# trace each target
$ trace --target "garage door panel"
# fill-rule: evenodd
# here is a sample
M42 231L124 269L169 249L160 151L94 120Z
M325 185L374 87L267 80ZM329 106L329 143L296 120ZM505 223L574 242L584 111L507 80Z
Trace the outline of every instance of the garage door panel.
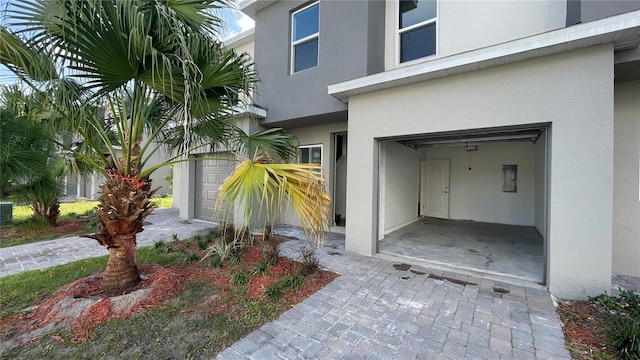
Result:
M214 215L217 196L219 187L233 169L234 161L226 159L221 159L217 160L208 160L196 161L194 210L196 218L211 221ZM206 157L224 157L233 158L233 155L229 153L217 153L215 154L207 154ZM232 209L232 203L222 205L222 209ZM229 212L229 220L233 220L233 213Z

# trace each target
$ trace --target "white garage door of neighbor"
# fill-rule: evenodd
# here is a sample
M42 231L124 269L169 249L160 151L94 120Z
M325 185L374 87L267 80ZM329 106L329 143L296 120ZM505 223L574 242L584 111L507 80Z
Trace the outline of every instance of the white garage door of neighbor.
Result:
M201 160L195 161L195 177L194 212L195 218L209 221L213 221L218 190L220 186L231 172L234 167L233 155L229 153L218 153L214 154L208 154L200 157L215 158L217 160ZM230 210L228 220L233 222L233 212ZM219 217L227 214L218 214Z

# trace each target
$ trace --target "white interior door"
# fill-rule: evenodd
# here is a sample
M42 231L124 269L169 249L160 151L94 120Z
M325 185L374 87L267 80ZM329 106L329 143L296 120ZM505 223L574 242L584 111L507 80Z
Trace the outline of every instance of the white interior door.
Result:
M421 209L420 214L432 217L447 219L449 218L449 159L444 160L436 160L422 161L421 196L421 200L420 205Z

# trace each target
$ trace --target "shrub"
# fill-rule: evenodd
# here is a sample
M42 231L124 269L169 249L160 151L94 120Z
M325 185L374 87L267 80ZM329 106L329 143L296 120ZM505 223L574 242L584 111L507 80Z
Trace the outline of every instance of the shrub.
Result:
M210 237L205 235L206 236L197 236L196 240L197 244L199 250L205 250L207 247L211 239Z
M319 260L316 253L315 249L309 247L305 247L301 249L301 265L298 271L300 275L305 276L312 274L319 269Z
M223 262L218 255L214 255L210 263L210 266L213 268L220 268L223 266Z
M233 243L228 243L224 241L217 241L208 247L209 249L202 259L203 260L211 256L215 256L219 257L221 262L230 257L233 251Z
M280 282L275 282L264 290L264 294L272 301L276 301L280 299L284 296L284 292L282 286L278 283Z
M263 235L263 240L264 244L263 251L268 263L272 265L277 265L279 257L279 243L278 239L273 237L271 234L271 228L267 227Z
M232 252L230 256L230 263L233 264L238 265L243 263L244 261L243 257L241 252L235 251L236 252Z
M231 279L232 283L236 284L237 285L242 285L248 283L250 279L250 276L243 271L245 270L240 270L233 274Z
M605 294L590 299L591 301L601 305L606 309L605 316L607 325L605 331L607 335L618 352L623 359L640 360L640 296L630 291L619 289L620 293L617 297L610 296Z
M282 288L295 289L297 290L302 288L304 284L304 279L301 275L297 274L289 274L279 279L278 282Z
M269 263L265 261L261 261L255 265L251 272L254 275L266 275L271 273L271 271L269 268Z

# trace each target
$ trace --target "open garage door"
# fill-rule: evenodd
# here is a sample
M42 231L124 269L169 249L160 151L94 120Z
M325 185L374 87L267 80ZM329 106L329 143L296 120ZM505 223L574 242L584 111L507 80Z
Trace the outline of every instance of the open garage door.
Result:
M211 158L215 158L215 160L208 159L195 161L195 177L194 212L195 218L209 221L221 219L214 219L215 211L215 206L218 190L220 186L231 172L234 167L233 155L230 153L212 153L214 154L199 155L199 157ZM230 210L228 220L233 222L233 212ZM229 209L234 205L228 204L226 209Z
M545 280L546 188L547 148L546 125L535 125L524 128L479 129L462 132L425 134L383 140L380 148L379 177L379 232L378 253L416 258L440 265L448 265L491 273L495 273L541 283Z

